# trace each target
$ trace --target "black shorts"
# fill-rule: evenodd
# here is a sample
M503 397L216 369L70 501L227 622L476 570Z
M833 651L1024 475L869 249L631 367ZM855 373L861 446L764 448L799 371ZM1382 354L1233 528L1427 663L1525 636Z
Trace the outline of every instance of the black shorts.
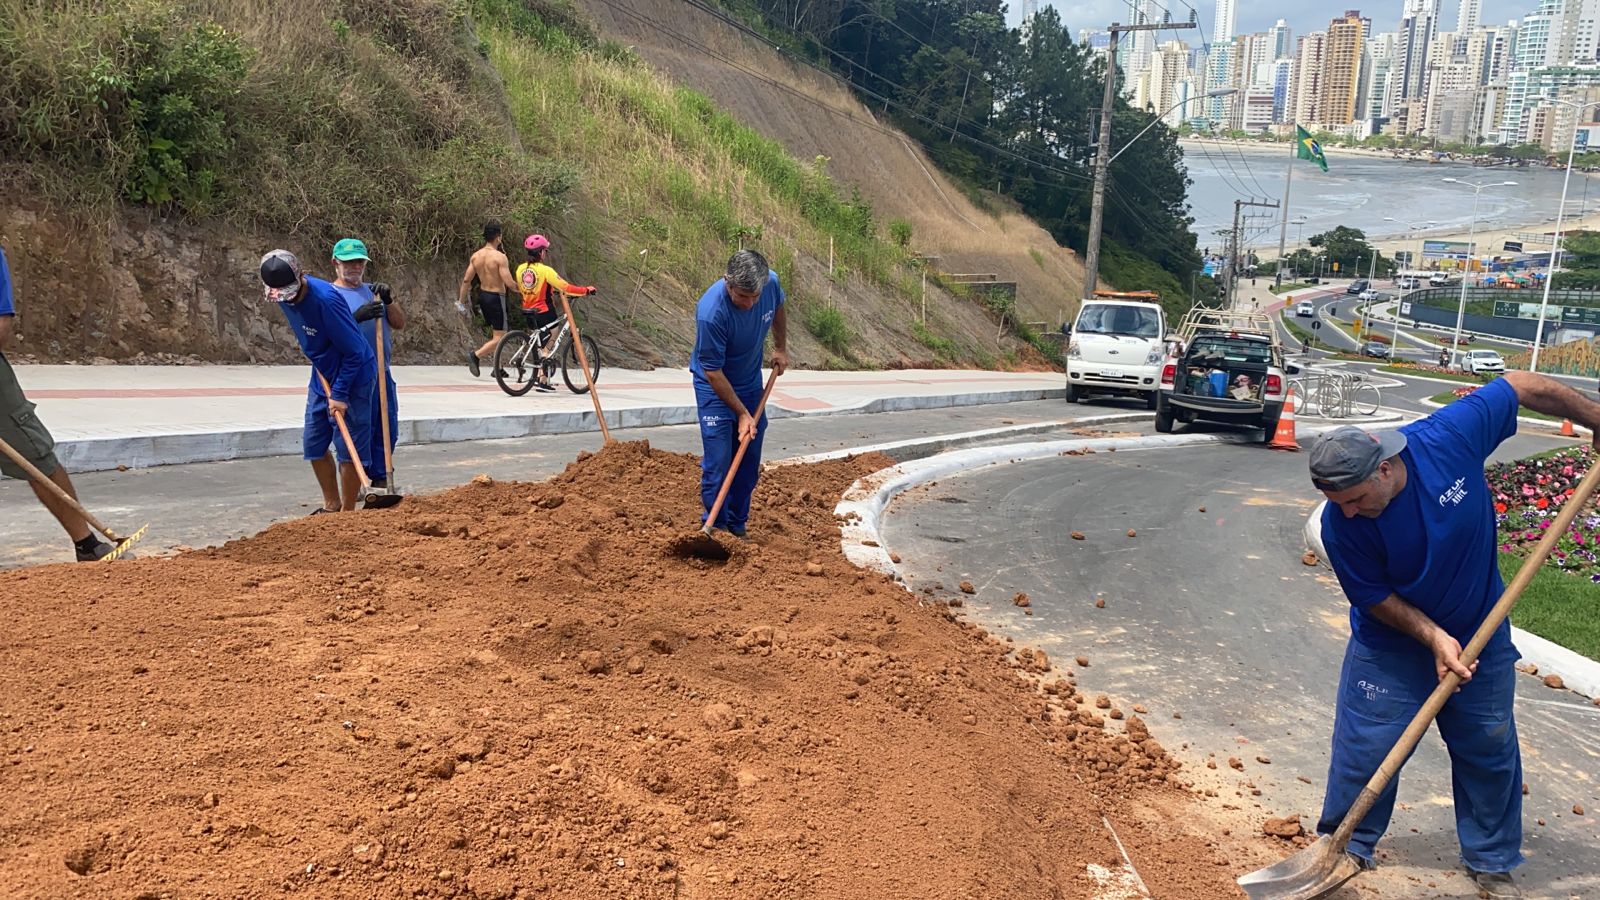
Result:
M533 330L537 330L559 321L563 315L552 308L542 313L532 310L523 310L523 314L529 328Z
M486 322L493 331L507 331L507 312L504 294L479 290L478 295L478 306Z

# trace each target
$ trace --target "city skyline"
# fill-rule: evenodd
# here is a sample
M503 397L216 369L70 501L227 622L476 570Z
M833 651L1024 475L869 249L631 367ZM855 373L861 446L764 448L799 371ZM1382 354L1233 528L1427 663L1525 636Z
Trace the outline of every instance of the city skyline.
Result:
M1373 20L1375 31L1393 30L1400 19L1403 0L1385 0L1361 3L1285 4L1278 0L1232 0L1235 10L1235 34L1267 31L1279 18L1284 19L1296 35L1327 28L1331 20L1352 9ZM1088 2L1039 3L1054 6L1071 31L1103 28L1113 22L1126 23L1128 0L1088 0ZM1483 0L1479 5L1479 23L1487 25L1498 24L1533 13L1538 6L1538 0ZM1212 38L1217 0L1187 0L1197 10L1201 28L1177 32L1162 32L1156 42L1178 38L1191 45L1199 45L1201 30L1208 41ZM1458 5L1457 0L1441 0L1440 10L1445 28L1454 28ZM1158 0L1160 6L1171 11L1173 20L1186 19L1190 8L1178 0ZM1008 21L1015 25L1021 20L1022 2L1011 2L1008 11Z

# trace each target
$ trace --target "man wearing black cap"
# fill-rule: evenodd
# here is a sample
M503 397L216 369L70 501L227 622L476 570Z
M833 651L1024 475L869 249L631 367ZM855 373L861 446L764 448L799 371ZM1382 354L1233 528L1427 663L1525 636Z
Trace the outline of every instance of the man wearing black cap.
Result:
M1318 832L1330 835L1433 689L1451 671L1462 677L1462 686L1439 713L1436 723L1451 755L1454 802L1462 858L1483 897L1520 898L1509 872L1521 863L1521 764L1513 715L1515 650L1504 622L1471 667L1461 665L1460 652L1505 590L1497 564L1497 522L1483 468L1493 449L1516 432L1518 407L1600 427L1600 404L1545 376L1516 370L1425 418L1394 431L1369 433L1348 425L1321 435L1314 441L1309 458L1312 481L1329 499L1320 519L1326 556L1351 604L1351 630L1338 691L1328 786ZM1348 848L1364 868L1372 867L1374 847L1389 823L1399 781L1395 778L1354 833Z
M364 338L348 306L329 282L305 275L294 254L280 248L263 256L259 269L266 301L276 303L285 315L303 351L313 366L304 421L303 457L310 462L323 493L323 506L317 513L355 510L361 483L350 451L331 418L335 411L341 412L364 467L372 467L373 394L376 374L376 360L373 348ZM324 393L323 378L331 389ZM333 459L340 461L336 475Z

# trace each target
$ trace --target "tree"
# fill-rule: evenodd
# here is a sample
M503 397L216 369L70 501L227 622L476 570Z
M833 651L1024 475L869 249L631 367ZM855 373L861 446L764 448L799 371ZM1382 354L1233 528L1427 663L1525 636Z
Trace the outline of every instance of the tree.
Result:
M1321 249L1321 256L1330 271L1334 262L1338 263L1341 274L1362 275L1368 273L1373 265L1374 249L1366 239L1363 231L1345 226L1338 226L1332 230L1311 236L1308 241L1310 245ZM1378 271L1385 271L1393 266L1386 261L1379 261Z

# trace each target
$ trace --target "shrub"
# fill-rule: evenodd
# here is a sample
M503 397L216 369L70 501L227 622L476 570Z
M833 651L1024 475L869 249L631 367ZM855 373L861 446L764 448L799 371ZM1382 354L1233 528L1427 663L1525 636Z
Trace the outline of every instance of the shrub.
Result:
M905 219L897 218L889 222L888 227L890 238L897 246L904 248L908 247L913 235L913 229L911 223Z
M837 356L844 356L852 336L842 314L835 308L817 305L807 310L804 315L804 323L807 329L824 347Z

